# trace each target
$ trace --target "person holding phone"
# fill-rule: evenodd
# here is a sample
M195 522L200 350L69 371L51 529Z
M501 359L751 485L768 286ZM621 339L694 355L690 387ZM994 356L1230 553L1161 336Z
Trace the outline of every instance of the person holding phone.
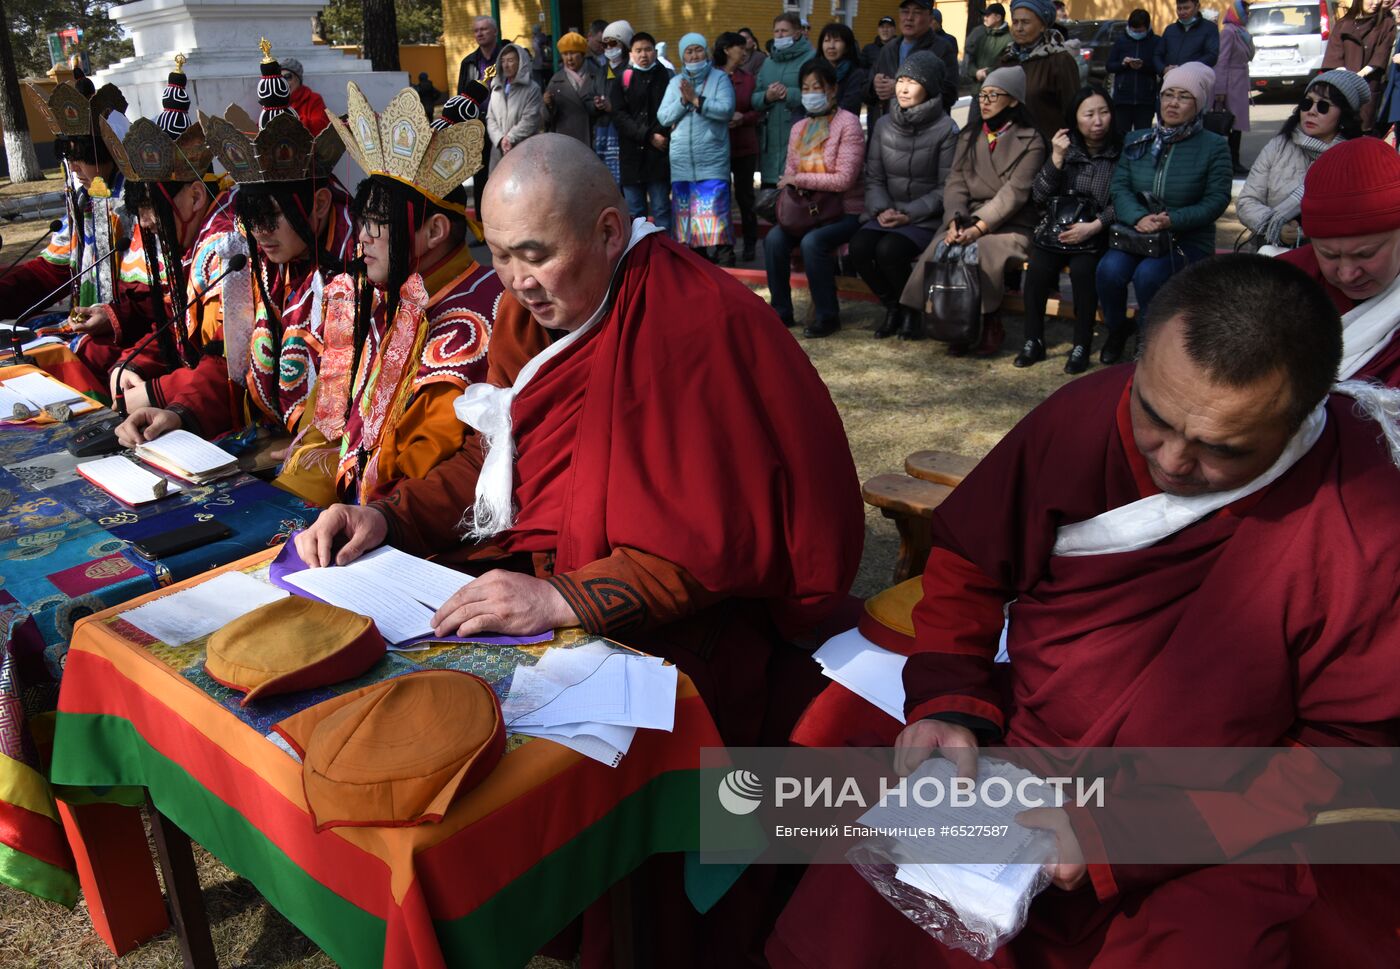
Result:
M1150 15L1145 9L1137 8L1129 15L1127 31L1116 39L1108 55L1106 69L1113 77L1112 94L1115 125L1121 137L1132 131L1151 127L1154 119L1160 81L1153 63L1160 37L1152 31Z

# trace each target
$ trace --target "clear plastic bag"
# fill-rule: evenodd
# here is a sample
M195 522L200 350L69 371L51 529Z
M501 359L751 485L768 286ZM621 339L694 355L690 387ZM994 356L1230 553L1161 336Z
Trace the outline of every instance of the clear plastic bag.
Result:
M1056 841L1050 833L1038 830L1017 853L1014 863L991 865L963 864L910 864L897 861L902 850L885 839L868 838L848 851L847 858L864 879L904 915L947 947L963 951L985 961L1024 927L1032 900L1052 882L1047 864L1056 861Z

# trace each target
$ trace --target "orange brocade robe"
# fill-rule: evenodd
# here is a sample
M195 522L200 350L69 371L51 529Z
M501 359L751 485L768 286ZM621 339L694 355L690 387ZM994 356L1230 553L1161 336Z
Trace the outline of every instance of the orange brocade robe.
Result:
M486 378L487 345L503 289L494 270L476 264L465 244L424 279L415 273L402 287L393 325L385 325L386 303L382 291L375 290L370 333L358 352L354 338L355 290L350 276L338 276L323 291L324 339L318 382L307 405L301 428L275 484L321 507L338 501L363 503L389 495L403 479L420 478L462 446L466 429L452 409L465 386Z

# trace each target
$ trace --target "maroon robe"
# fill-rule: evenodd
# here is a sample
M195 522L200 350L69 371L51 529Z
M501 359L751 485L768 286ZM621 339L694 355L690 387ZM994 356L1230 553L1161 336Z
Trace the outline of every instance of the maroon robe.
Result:
M1354 379L1369 379L1378 381L1392 387L1400 387L1400 320L1396 320L1397 328L1386 345L1354 375ZM1302 270L1321 285L1333 302L1339 313L1344 314L1354 308L1356 303L1328 282L1322 275L1312 245L1309 244L1282 254L1276 257Z
M1072 382L1027 416L940 506L905 678L909 722L930 716L959 721L1015 746L1171 747L1395 744L1400 723L1400 605L1400 475L1377 440L1377 428L1352 416L1349 398L1333 399L1322 438L1275 484L1146 549L1109 555L1051 556L1057 527L1087 519L1155 492L1132 438L1127 408L1133 369L1124 365ZM1289 953L1355 946L1346 965L1400 964L1394 911L1344 931L1339 926L1378 897L1394 899L1391 869L1340 869L1300 865L1174 869L1092 864L1085 885L1071 894L1052 888L1034 903L1026 930L997 954L998 966L1288 966ZM782 917L767 950L774 966L945 966L974 964L931 940L845 866L813 866ZM900 726L844 690L828 689L805 714L793 738L808 745L891 743ZM1010 600L1010 692L1007 698L993 663L1002 603ZM1081 843L1092 844L1102 835L1087 811L1070 813ZM1306 804L1280 810L1283 825L1306 823Z

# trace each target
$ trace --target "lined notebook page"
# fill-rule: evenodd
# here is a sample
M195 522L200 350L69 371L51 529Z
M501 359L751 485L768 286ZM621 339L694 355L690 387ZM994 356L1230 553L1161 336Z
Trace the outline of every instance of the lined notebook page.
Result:
M79 413L99 407L96 403L84 397L76 390L40 372L30 372L4 381L3 387L11 394L17 395L27 400L37 408L59 403L68 403L73 411Z
M148 471L124 456L116 455L77 464L76 469L81 475L103 490L129 505L139 505L153 501L177 490L179 486Z
M204 475L225 469L236 463L236 456L184 429L177 429L169 432L153 441L145 443L136 449L137 456L149 455L161 461L194 475Z

